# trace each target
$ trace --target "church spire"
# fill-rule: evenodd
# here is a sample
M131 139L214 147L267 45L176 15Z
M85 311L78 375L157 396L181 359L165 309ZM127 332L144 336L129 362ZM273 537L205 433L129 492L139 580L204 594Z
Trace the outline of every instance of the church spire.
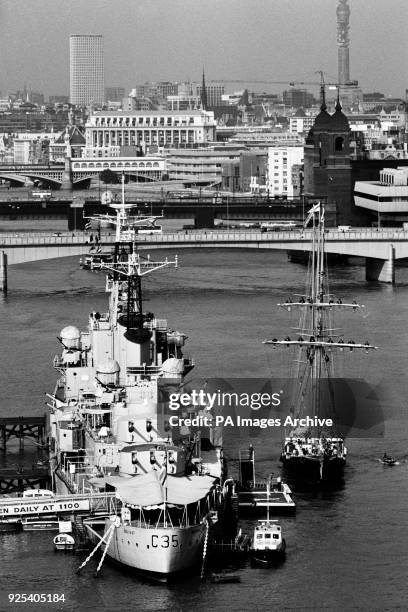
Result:
M337 111L341 111L342 109L342 107L340 101L340 94L339 90L340 88L338 86L337 91L337 99L335 107L336 112Z
M203 69L202 81L201 96L201 106L203 110L207 110L208 103L207 102L207 94L205 81L205 77L204 68Z
M320 106L321 111L326 111L327 109L327 107L325 97L325 85L323 81L321 84L320 90L321 104L321 108Z

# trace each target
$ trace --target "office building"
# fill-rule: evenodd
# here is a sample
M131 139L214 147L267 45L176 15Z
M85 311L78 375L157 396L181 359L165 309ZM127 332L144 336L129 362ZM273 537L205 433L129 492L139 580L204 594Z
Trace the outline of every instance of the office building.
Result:
M268 192L271 197L278 196L294 197L297 193L298 189L294 184L294 180L293 166L298 166L303 164L304 152L303 146L279 146L268 148L267 177L267 188Z
M104 62L103 39L102 35L72 35L70 38L70 102L75 105L82 106L102 106L104 102L104 96L105 92L104 83Z
M105 98L106 102L120 102L120 104L125 96L125 88L121 87L106 87L105 90Z
M291 88L288 90L284 90L282 96L284 105L287 107L296 108L302 107L304 108L308 108L312 106L314 102L314 97L311 93L304 89Z
M142 147L144 151L148 151L151 147L191 148L215 141L215 133L216 123L214 119L214 113L199 110L181 112L173 111L125 111L121 112L107 111L96 112L90 116L86 124L86 148L93 151L92 155L96 156L113 146L134 146Z
M356 206L367 210L371 212L371 222L379 226L387 225L396 226L408 223L408 166L400 166L396 168L384 168L379 172L379 181L356 181L354 188L354 198Z
M209 108L222 105L222 97L225 93L225 89L224 85L220 84L203 84L195 84L195 95L199 96L202 100L203 89L205 92L206 100L206 104L207 108Z

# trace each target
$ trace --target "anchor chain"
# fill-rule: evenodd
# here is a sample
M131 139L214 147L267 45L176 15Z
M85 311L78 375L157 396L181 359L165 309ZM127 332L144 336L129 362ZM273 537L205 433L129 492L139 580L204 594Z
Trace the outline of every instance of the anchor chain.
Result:
M103 552L102 557L96 570L95 575L94 573L95 578L97 577L99 572L101 568L106 555L115 530L119 525L119 520L117 516L113 525L112 524L113 529L110 528L111 530L108 538L106 544L105 548Z
M89 561L93 556L98 549L108 540L108 542L103 554L102 559L103 560L105 556L113 534L114 529L118 527L118 521L119 521L118 517L115 517L115 520L95 547L76 571L77 574L79 574L81 570ZM97 574L103 562L101 562L98 566L96 573Z
M203 548L203 554L201 570L200 577L201 581L203 579L205 571L205 565L207 553L208 544L209 530L209 523L207 519L205 517L204 522L206 526L206 530Z

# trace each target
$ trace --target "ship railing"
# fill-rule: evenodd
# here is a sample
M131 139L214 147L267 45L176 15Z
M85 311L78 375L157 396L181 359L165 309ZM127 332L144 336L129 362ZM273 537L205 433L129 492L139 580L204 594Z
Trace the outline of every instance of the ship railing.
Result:
M159 515L154 517L149 516L149 509L142 506L133 507L133 511L138 511L138 517L131 520L132 525L149 529L156 529L160 527L179 527L184 528L200 524L213 508L209 494L207 497L195 503L194 519L191 506L194 504L187 504L178 506L177 510L173 511L175 507L169 506L164 501L160 507L154 506L155 511L159 510Z
M79 406L82 408L91 408L95 407L97 400L96 396L90 397L84 397L84 395L80 395L79 398ZM88 394L91 395L93 394Z
M161 371L161 366L147 365L144 364L140 366L135 366L127 367L126 372L130 375L146 375L159 374Z
M60 370L61 368L65 369L71 367L82 367L87 365L87 362L86 355L80 357L79 361L75 363L70 363L64 362L61 355L55 355L53 361L53 367L56 369Z
M155 329L158 331L167 331L168 326L167 324L167 320L165 319L158 319L154 318L153 320L147 321L144 322L144 327L149 330L151 330Z
M168 326L167 321L166 319L155 319L156 329L159 331L166 331Z
M60 466L59 472L61 477L65 482L65 483L68 487L70 489L75 493L77 493L79 489L79 486L77 482L72 477L70 473L66 471L66 469L62 466Z
M249 488L257 490L265 490L269 484L272 488L278 486L282 484L277 478L270 477L265 479L253 481L249 481L245 484L247 484Z

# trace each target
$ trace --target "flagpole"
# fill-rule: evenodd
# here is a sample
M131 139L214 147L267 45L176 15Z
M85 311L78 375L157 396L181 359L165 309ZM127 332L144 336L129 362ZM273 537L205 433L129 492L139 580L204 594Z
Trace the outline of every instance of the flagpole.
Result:
M270 487L271 477L270 475L267 481L267 521L269 524L269 505Z

